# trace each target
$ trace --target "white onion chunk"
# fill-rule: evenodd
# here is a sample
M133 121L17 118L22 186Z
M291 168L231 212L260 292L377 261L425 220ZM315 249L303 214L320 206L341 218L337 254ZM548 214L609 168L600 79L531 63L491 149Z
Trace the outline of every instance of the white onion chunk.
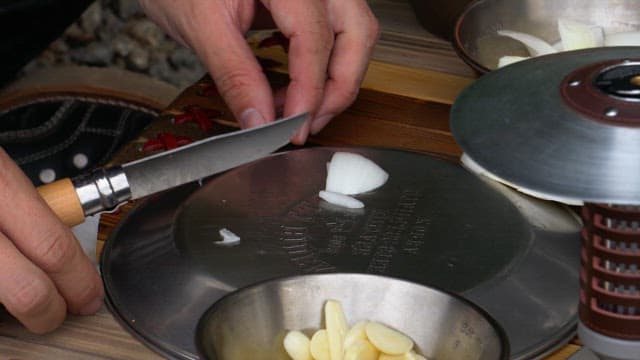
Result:
M351 195L359 194L373 190L383 185L388 180L389 174L375 163L369 159L359 154L344 152L335 152L327 167L327 176L325 190L330 192Z
M533 35L525 33L509 30L499 30L497 33L500 35L509 37L515 40L519 41L525 45L529 52L531 56L538 56L556 53L557 51L554 47L542 39Z
M613 33L606 36L604 42L604 46L640 46L640 31L630 31L628 32Z
M564 51L569 51L587 48L600 47L604 45L604 30L602 27L568 19L560 18L557 23L559 33Z
M225 228L223 228L219 230L219 234L223 240L214 242L214 244L218 245L227 246L231 246L236 245L240 243L240 237L231 231Z
M318 195L322 199L332 204L344 207L353 209L360 208L364 208L364 203L359 200L347 195L342 194L328 191L320 191Z
M516 56L512 56L506 55L508 56L503 56L499 58L498 64L498 68L500 68L514 63L528 59L530 58L528 57Z

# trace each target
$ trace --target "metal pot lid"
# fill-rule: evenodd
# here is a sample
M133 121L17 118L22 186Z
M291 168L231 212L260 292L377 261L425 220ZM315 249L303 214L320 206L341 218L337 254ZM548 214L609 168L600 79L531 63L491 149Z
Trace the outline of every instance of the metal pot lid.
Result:
M574 335L577 321L580 224L574 213L563 206L529 197L492 181L485 181L454 164L419 154L401 151L363 148L322 148L296 150L274 155L210 179L201 185L191 184L146 200L125 218L106 243L101 260L101 266L109 306L126 327L141 340L168 357L183 359L198 359L194 338L199 317L220 297L238 288L271 278L309 273L354 272L389 275L455 292L484 308L507 331L514 359L534 358L548 353L567 343ZM381 188L358 196L366 208L354 210L337 207L319 199L318 192L325 186L326 166L334 151L360 152L390 173L389 181ZM226 228L242 238L237 246L220 246L218 230Z
M488 73L466 88L456 100L451 110L451 129L458 143L470 158L497 178L545 198L574 203L588 202L624 204L640 204L640 51L638 47L617 47L592 49L559 53L526 60Z

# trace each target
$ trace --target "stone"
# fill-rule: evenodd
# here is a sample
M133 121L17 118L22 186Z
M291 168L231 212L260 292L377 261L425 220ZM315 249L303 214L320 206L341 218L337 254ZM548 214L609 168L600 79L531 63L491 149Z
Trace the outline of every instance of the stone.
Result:
M57 54L63 54L68 53L68 52L70 48L68 44L64 40L60 39L57 40L51 43L48 50L49 50Z
M185 67L190 68L195 68L200 66L200 61L196 54L190 49L182 46L176 48L169 54L169 60L172 65L177 68Z
M134 40L127 36L123 34L117 34L113 39L111 44L116 55L123 57L127 57L131 53L135 46Z
M22 74L46 67L58 66L64 64L113 67L126 69L147 75L183 88L197 81L206 71L195 53L170 38L142 12L136 0L96 0L75 23L70 26L61 37L52 43L49 48L23 68Z
M120 19L111 9L107 8L103 10L103 21L102 25L96 31L98 39L103 40L111 39L118 34L122 33L125 22Z
M142 12L137 0L114 0L113 3L113 7L117 14L120 18L125 20L137 15L140 15Z
M154 23L147 19L143 19L131 23L131 25L128 29L127 34L142 44L148 46L153 47L157 47L164 41L166 36L163 30L161 29Z
M88 34L94 35L97 29L101 26L103 19L103 13L102 8L99 2L95 2L89 6L81 16L79 20L79 23L84 32Z
M148 69L150 64L150 57L148 51L138 46L137 46L132 49L130 53L127 57L127 65L130 70L139 71L144 71Z
M87 33L78 23L74 23L65 32L64 36L69 43L74 44L86 44L90 42L95 40L95 37L93 33Z
M70 50L70 55L72 60L77 63L95 66L108 66L113 58L113 51L110 44L102 42L93 42L82 48L75 48Z

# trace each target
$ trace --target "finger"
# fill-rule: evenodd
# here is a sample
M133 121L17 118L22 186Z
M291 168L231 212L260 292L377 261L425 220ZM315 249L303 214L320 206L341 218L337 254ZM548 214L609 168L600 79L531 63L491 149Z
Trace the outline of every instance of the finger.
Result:
M312 134L319 132L334 116L343 111L355 100L366 72L369 60L378 37L379 29L377 21L365 2L361 0L344 1L340 0L330 0L328 5L336 38L328 69L328 77L325 87L325 95L317 113L312 122L310 130Z
M18 250L49 277L66 302L68 310L73 313L86 314L97 311L101 306L104 292L101 280L96 270L69 229L58 219L44 202L30 182L0 147L0 204L10 204L0 210L0 232L10 239Z
M243 127L252 127L274 120L273 97L269 84L260 66L242 33L242 24L228 13L224 14L219 13L225 8L212 8L208 14L205 8L199 13L194 14L193 24L198 24L198 29L190 34L190 40L191 46L198 54L207 68L219 91L235 117ZM211 20L210 15L217 12L220 16L215 21Z
M10 313L18 319L29 330L36 333L45 333L57 328L63 321L66 315L66 305L64 300L58 293L55 286L49 278L38 268L21 254L12 243L4 234L0 233L0 301Z
M334 36L328 18L324 2L312 0L299 0L295 1L281 0L262 1L269 9L275 22L280 30L290 40L289 51L289 71L290 81L287 92L284 110L284 115L288 116L304 112L310 112L313 118L322 100L327 74L327 67L333 46ZM299 144L305 143L309 125L308 123L293 137L292 142Z

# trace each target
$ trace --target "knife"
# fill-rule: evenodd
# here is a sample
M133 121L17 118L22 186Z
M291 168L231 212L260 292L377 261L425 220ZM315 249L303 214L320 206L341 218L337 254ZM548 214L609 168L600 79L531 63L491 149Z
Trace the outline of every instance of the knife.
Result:
M288 144L290 139L307 118L309 114L303 113L260 126L211 137L171 150L120 165L97 169L90 174L70 179L66 178L38 187L37 190L58 217L69 226L80 224L86 217L100 212L112 210L125 202L166 190L219 173L263 157Z

